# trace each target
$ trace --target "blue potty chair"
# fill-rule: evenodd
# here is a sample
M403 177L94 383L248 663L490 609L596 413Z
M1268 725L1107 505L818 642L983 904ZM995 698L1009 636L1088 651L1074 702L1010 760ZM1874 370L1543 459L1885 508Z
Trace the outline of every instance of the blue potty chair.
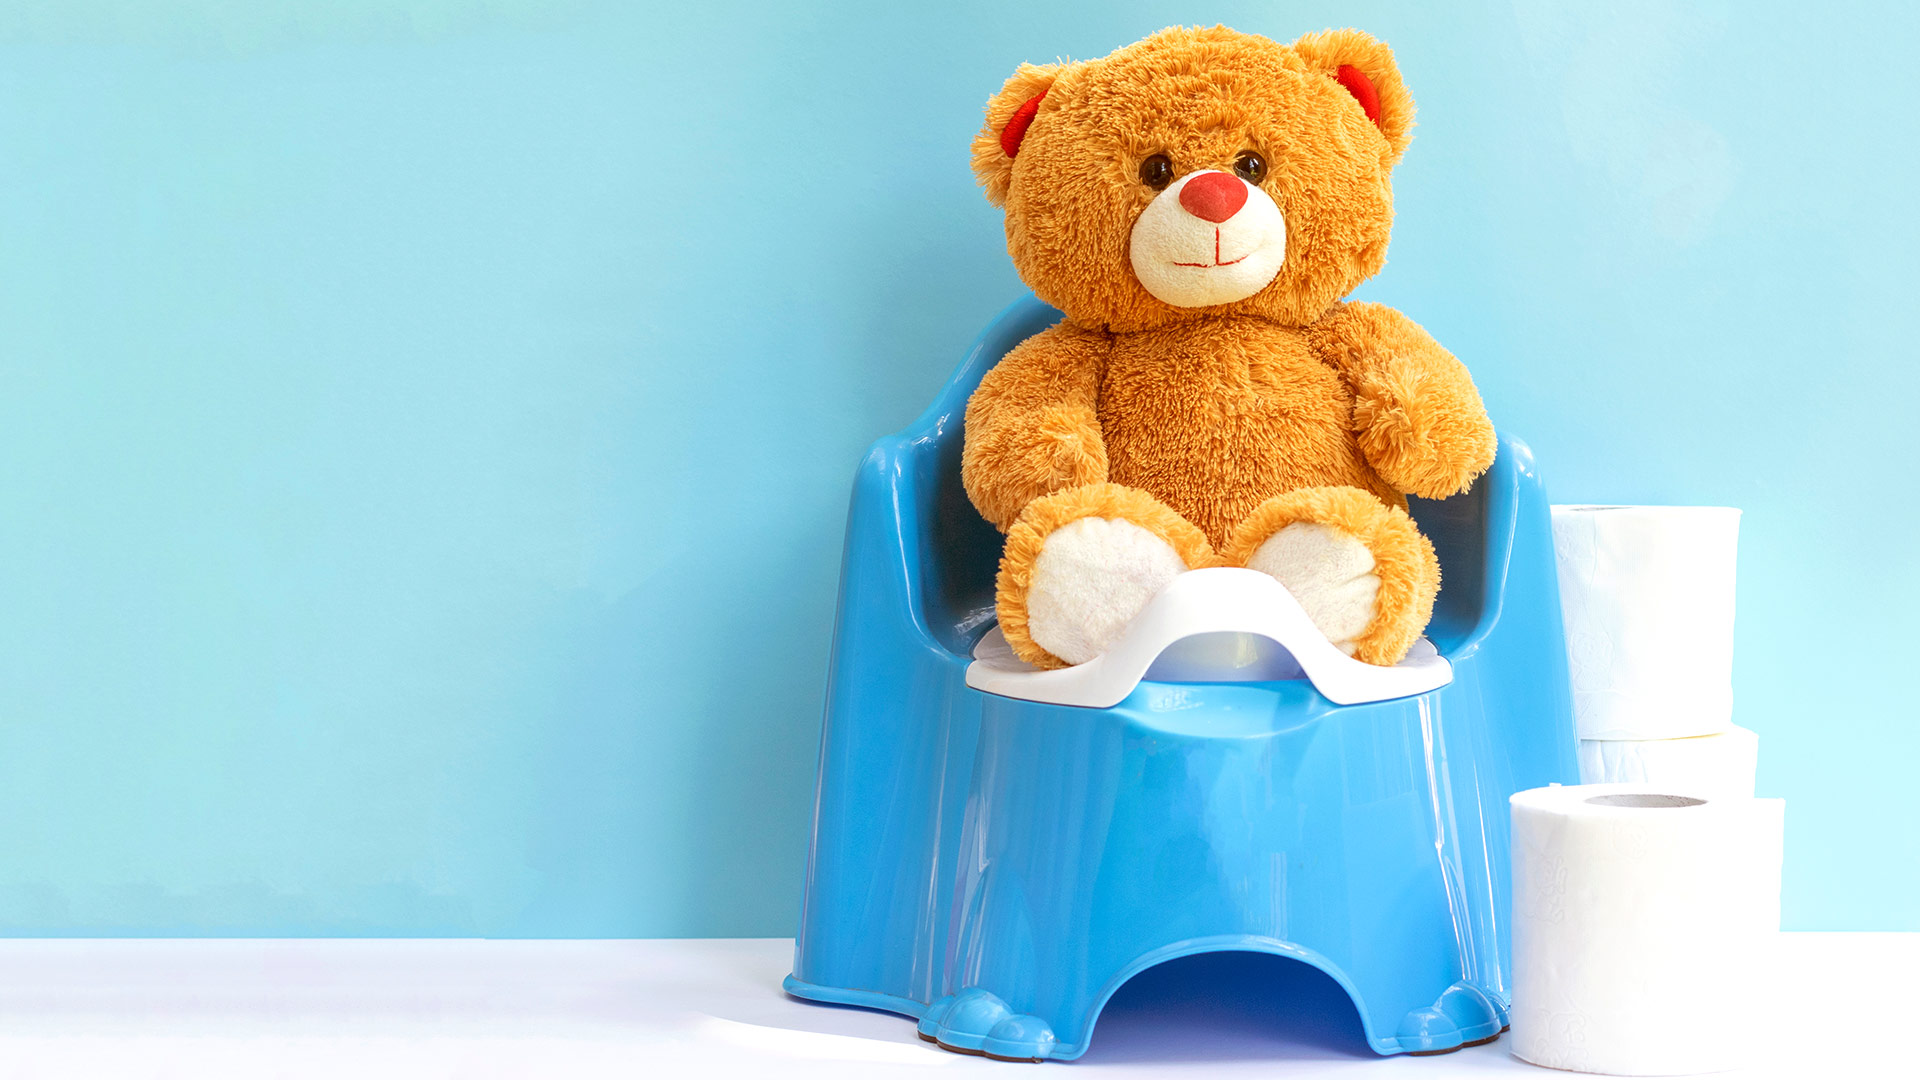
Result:
M1250 642L1267 660L1213 680L1156 663L1109 708L1018 698L994 649L994 578L1003 539L970 505L959 479L964 406L981 377L1013 346L1059 319L1059 313L1029 297L990 325L929 410L906 431L875 443L858 470L846 541L802 914L788 993L812 1000L884 1009L918 1019L921 1036L949 1049L1017 1060L1074 1059L1085 1053L1101 1007L1134 974L1177 956L1235 950L1286 956L1327 973L1351 998L1370 1046L1381 1054L1440 1052L1495 1038L1505 1027L1508 995L1508 796L1522 789L1578 779L1547 500L1524 444L1503 437L1493 468L1465 495L1412 507L1439 554L1445 580L1429 630L1422 693L1340 706L1264 639Z

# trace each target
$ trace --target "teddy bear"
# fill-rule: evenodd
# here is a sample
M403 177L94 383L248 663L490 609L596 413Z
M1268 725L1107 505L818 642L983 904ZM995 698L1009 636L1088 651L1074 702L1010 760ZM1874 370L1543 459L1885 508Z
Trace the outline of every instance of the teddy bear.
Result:
M972 166L990 201L1003 210L1009 251L1020 278L1065 318L1015 347L987 374L966 406L962 478L969 499L1007 537L995 587L1000 629L1017 656L1043 669L1081 664L1106 650L1153 596L1179 573L1211 566L1244 567L1276 577L1330 641L1355 659L1382 666L1399 662L1426 627L1441 580L1434 549L1407 512L1406 495L1440 499L1466 490L1495 457L1496 435L1467 369L1418 325L1392 307L1343 299L1383 267L1393 214L1390 174L1410 141L1414 107L1388 46L1355 29L1311 33L1289 44L1220 27L1167 29L1097 60L1021 66L989 102Z

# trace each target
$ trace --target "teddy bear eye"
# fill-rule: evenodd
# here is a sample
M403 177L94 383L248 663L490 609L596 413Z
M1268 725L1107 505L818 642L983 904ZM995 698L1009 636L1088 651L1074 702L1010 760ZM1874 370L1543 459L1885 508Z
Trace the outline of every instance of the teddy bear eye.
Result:
M1263 157L1256 152L1249 150L1241 153L1236 159L1234 165L1234 172L1248 183L1259 184L1265 176L1267 167Z
M1142 183L1156 191L1165 189L1174 179L1173 165L1165 154L1155 154L1142 161L1139 170L1139 176Z

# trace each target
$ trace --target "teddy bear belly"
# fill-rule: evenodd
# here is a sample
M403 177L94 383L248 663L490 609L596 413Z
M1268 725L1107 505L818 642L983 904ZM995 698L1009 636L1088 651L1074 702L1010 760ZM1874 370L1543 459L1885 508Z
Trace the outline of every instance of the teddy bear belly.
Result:
M1199 527L1216 547L1224 546L1236 525L1268 498L1304 487L1355 486L1374 493L1392 506L1400 503L1367 464L1344 420L1351 414L1351 404L1327 400L1320 409L1282 413L1275 409L1189 408L1176 411L1213 416L1204 424L1140 422L1145 418L1102 417L1110 481L1147 491Z

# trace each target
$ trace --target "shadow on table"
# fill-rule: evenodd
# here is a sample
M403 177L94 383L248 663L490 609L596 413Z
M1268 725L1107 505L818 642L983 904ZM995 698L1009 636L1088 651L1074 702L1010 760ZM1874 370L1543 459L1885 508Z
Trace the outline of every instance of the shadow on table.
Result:
M1160 964L1133 977L1116 992L1099 1017L1084 1063L1229 1061L1234 1060L1318 1060L1377 1057L1366 1044L1357 1013L1347 995L1330 977L1306 964L1276 956L1242 952L1200 954Z

